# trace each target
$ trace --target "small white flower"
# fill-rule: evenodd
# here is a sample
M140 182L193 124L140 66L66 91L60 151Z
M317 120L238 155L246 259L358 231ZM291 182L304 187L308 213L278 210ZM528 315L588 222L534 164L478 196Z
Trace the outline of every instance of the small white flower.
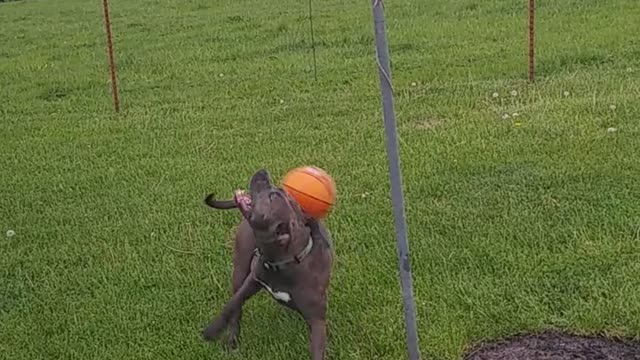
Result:
M611 127L607 129L607 132L612 133L617 131L617 128Z
M14 230L9 230L6 232L6 236L9 238L13 237L16 234Z
M570 95L569 91L564 91L563 94L563 96L568 97Z
M281 98L279 102L281 103L279 104L284 104L285 101L282 99Z
M219 77L224 77L224 75L225 74L221 73L220 72Z
M609 106L610 110L616 110L616 105L613 105L613 104Z
M512 90L511 93L511 95L515 97L516 96L518 96L518 91L516 90Z
M510 118L510 115L506 113L502 114L502 119L506 119L505 120Z
M499 96L498 92L494 92L492 95L493 99L494 98L500 97Z
M517 112L516 112L512 114L512 117L518 117L521 115Z
M416 82L412 82L411 85L412 86L414 87L418 85L417 84Z

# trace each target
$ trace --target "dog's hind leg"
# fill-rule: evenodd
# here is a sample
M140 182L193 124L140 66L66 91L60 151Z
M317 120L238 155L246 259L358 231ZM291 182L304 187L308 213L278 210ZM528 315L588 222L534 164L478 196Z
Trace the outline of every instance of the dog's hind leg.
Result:
M327 335L326 317L327 309L327 300L326 295L322 294L318 296L311 297L309 292L307 293L304 300L300 302L301 307L300 312L305 319L309 329L310 341L309 348L313 360L324 360L326 357Z
M228 326L233 314L242 308L243 304L260 290L260 285L253 276L248 276L240 288L225 305L220 313L207 327L203 332L203 336L205 340L210 341L214 340L219 337L222 332Z
M250 273L252 260L254 255L255 242L252 232L248 231L246 226L241 226L238 232L234 249L232 284L233 293L238 292ZM229 321L227 338L225 342L230 349L234 349L238 347L241 328L242 308L239 308L231 314Z
M232 277L232 285L234 293L238 292L249 275L250 271L251 256L247 259L238 259L238 255L242 256L243 254L237 254ZM238 347L241 327L240 324L242 316L242 308L239 308L230 315L228 329L228 336L226 340L226 344L229 348L234 349Z
M326 320L323 318L317 318L315 319L311 319L308 321L310 332L310 350L313 360L324 360L326 355L326 344L327 340L326 327Z

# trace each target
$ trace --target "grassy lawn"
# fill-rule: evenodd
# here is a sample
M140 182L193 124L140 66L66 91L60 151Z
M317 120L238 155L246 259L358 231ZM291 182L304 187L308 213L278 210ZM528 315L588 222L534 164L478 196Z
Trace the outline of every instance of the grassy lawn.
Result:
M307 359L307 327L292 313L278 306L264 293L246 305L241 348L231 354L201 341L200 331L229 296L230 240L238 213L210 211L201 202L208 191L225 196L246 185L253 170L266 166L277 179L293 167L314 163L332 173L338 186L339 202L328 220L337 249L337 262L330 294L330 359L400 359L405 357L404 331L370 7L369 2L328 0L314 3L319 82L313 80L306 1L112 0L111 8L122 104L119 116L112 111L100 1L28 1L0 3L0 292L0 359ZM526 1L490 0L387 1L386 6L421 345L425 359L458 360L468 346L485 339L552 327L586 333L604 333L640 337L640 50L638 0L540 1L538 15L538 83L526 84Z

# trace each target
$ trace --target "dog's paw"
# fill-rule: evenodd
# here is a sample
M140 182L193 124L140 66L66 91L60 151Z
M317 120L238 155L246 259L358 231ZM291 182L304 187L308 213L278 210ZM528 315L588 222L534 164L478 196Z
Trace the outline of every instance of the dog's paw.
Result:
M202 333L203 339L206 341L213 341L217 339L221 334L226 326L226 322L225 319L217 319L209 325Z
M239 346L239 341L238 336L233 334L229 334L226 338L224 342L224 346L229 350L236 350Z
M206 330L202 332L202 336L203 340L208 341L206 342L211 342L215 340L216 338L215 334L212 334Z
M212 342L216 340L220 335L221 331L219 330L213 329L209 327L202 332L202 337L205 341Z

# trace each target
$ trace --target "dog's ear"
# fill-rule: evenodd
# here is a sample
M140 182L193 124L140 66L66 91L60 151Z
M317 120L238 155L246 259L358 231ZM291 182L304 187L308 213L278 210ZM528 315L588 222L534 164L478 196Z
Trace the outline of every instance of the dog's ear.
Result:
M289 243L291 238L291 225L287 222L281 222L276 226L276 230L275 230L278 243L280 247L284 247L288 246Z
M310 232L311 237L315 240L321 241L329 249L333 248L331 234L327 230L322 228L320 224L320 220L317 219L310 216L305 217L307 220L306 225Z
M272 186L271 180L269 174L266 169L261 169L255 173L252 177L249 185L249 189L252 194L257 194L263 191L271 188Z
M320 232L320 227L319 223L317 219L311 216L307 215L305 215L305 219L306 219L305 225L309 228L312 234L315 234Z

